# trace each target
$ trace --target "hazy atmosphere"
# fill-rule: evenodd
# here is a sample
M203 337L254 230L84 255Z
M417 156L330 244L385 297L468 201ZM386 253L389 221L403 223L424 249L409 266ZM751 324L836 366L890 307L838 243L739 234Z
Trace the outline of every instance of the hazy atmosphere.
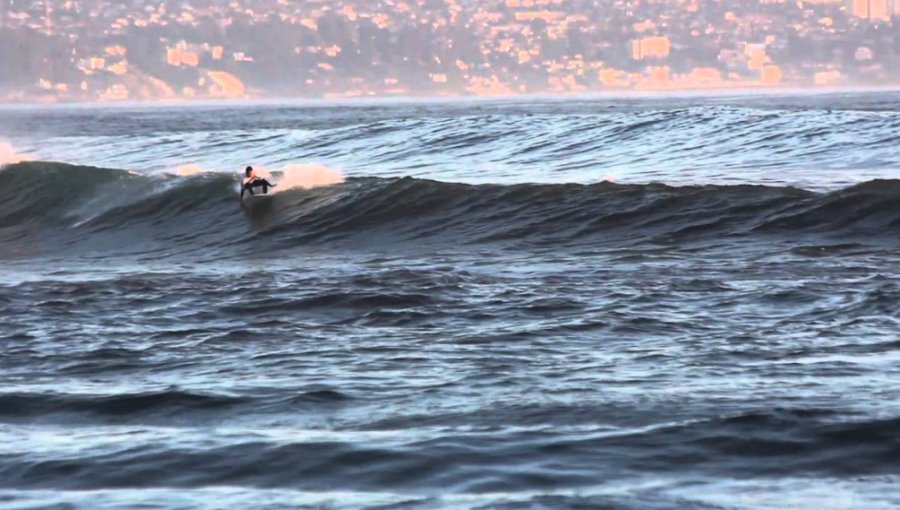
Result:
M636 90L683 90L737 88L888 86L900 83L898 36L899 0L483 0L189 0L92 0L0 0L0 101L17 102L156 100L211 98L499 95Z
M0 0L0 510L360 510L898 510L900 502L900 0L331 0Z

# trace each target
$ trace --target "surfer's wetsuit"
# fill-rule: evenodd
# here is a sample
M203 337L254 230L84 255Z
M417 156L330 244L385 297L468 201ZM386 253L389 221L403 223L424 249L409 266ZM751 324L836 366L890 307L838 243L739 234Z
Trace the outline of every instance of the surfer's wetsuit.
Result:
M274 187L274 185L267 180L263 178L259 177L252 177L254 178L244 180L241 190L241 194L240 197L243 198L245 191L249 191L250 195L255 195L253 188L262 186L263 190L263 194L268 194L268 187Z

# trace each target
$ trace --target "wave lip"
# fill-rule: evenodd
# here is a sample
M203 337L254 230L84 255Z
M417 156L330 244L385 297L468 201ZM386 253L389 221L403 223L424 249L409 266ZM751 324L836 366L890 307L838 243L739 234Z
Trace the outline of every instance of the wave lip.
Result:
M290 189L241 209L236 193L237 177L221 174L163 178L143 176L124 171L42 162L27 162L8 166L0 172L0 239L24 245L38 230L45 233L42 239L68 246L94 247L150 255L174 248L219 254L318 244L341 246L391 246L402 243L455 246L492 243L539 247L609 244L664 244L730 239L752 239L762 236L821 236L868 242L896 242L900 228L900 180L874 180L829 193L818 193L795 188L748 185L671 186L663 184L560 184L470 185L409 178L360 178L312 189Z

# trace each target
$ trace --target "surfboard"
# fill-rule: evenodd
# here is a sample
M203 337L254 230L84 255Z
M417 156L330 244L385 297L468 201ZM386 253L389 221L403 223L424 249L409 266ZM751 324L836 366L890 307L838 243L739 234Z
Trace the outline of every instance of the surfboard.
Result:
M263 197L267 197L273 194L275 186L276 188L278 183L272 183L268 189L268 193L263 193L264 186L260 185L252 187L255 194L251 195L249 189L243 192L243 200L247 200L249 198ZM240 194L240 188L239 191Z
M271 191L269 194L258 193L254 195L250 195L249 193L245 193L241 201L245 203L259 202L266 201L272 197Z

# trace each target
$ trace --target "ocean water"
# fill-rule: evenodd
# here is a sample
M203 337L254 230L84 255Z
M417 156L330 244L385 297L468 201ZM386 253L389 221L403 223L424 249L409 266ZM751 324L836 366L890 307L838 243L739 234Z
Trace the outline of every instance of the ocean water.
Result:
M204 105L0 107L0 136L6 146L0 178L0 508L331 508L890 509L900 502L900 93L651 97ZM242 203L237 196L239 170L250 163L282 183L270 197Z

